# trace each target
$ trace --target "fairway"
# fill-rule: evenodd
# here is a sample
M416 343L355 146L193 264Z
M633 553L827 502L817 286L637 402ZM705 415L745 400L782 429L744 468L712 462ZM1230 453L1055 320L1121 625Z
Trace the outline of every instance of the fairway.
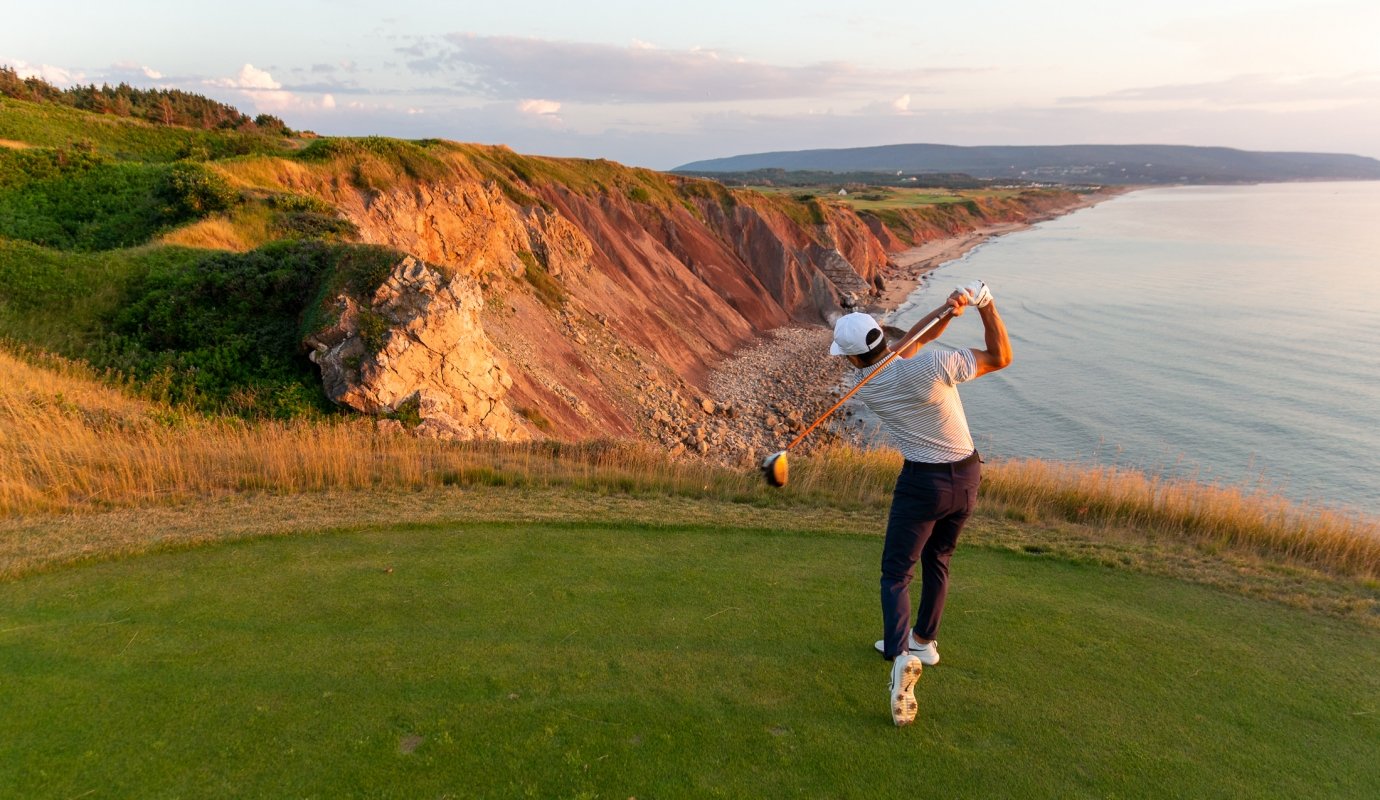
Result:
M1380 795L1380 631L1162 578L960 545L938 666L926 670L917 689L921 714L910 729L892 727L886 705L887 669L871 647L879 632L876 538L772 531L625 525L476 524L372 529L257 540L85 566L0 584L0 797L543 797L1375 797Z

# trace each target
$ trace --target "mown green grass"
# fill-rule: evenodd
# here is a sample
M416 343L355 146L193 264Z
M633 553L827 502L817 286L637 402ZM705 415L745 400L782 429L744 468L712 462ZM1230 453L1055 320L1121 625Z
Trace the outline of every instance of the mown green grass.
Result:
M957 555L940 665L926 671L919 688L922 715L911 729L892 728L885 704L886 668L870 649L876 634L876 538L778 531L612 524L520 524L378 528L265 540L93 565L0 584L0 755L11 796L273 797L875 797L887 795L973 797L1373 797L1380 789L1380 632L1164 579L969 546Z

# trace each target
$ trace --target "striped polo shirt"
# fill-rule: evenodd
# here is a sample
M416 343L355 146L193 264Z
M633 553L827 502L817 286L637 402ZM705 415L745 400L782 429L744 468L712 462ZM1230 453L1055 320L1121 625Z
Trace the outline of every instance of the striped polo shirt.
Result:
M855 394L879 419L888 438L907 460L931 463L947 463L961 460L971 455L975 449L956 386L976 375L976 362L971 349L926 349L911 357L896 359ZM853 386L870 371L870 367L855 372Z

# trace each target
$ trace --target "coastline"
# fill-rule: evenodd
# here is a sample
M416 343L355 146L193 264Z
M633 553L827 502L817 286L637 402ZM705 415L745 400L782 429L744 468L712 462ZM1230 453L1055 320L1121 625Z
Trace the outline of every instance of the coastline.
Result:
M732 466L755 467L766 454L780 450L839 398L847 370L844 360L827 354L833 333L828 325L787 325L767 332L758 341L731 354L709 373L705 387L707 396L720 406L734 410L728 422L730 447L712 459ZM958 235L935 239L891 254L891 263L883 274L884 290L862 309L884 324L908 305L908 299L933 271L960 258L993 238L1030 229L1037 224L1078 211L1133 190L1134 187L1114 187L1086 196L1078 203L1020 222L993 223ZM847 424L853 413L845 406L793 451L802 454L838 441L861 443L861 430Z
M925 280L927 275L945 264L961 259L970 252L994 238L1027 230L1042 222L1062 217L1132 191L1137 187L1118 187L1105 189L1089 195L1079 202L1053 213L1044 214L1022 222L994 223L963 234L929 241L917 246L892 254L893 267L884 275L885 289L877 299L864 310L880 317L882 322L892 318L907 305L909 297Z

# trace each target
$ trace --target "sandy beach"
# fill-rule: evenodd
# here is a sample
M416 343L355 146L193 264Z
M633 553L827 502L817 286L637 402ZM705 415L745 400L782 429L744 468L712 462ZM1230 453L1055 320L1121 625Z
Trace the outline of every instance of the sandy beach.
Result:
M884 319L890 318L908 302L908 298L925 279L926 275L944 264L961 258L970 251L995 237L1029 228L1030 223L1005 223L990 226L959 236L935 240L894 254L891 259L895 265L886 276L886 289L866 310Z

